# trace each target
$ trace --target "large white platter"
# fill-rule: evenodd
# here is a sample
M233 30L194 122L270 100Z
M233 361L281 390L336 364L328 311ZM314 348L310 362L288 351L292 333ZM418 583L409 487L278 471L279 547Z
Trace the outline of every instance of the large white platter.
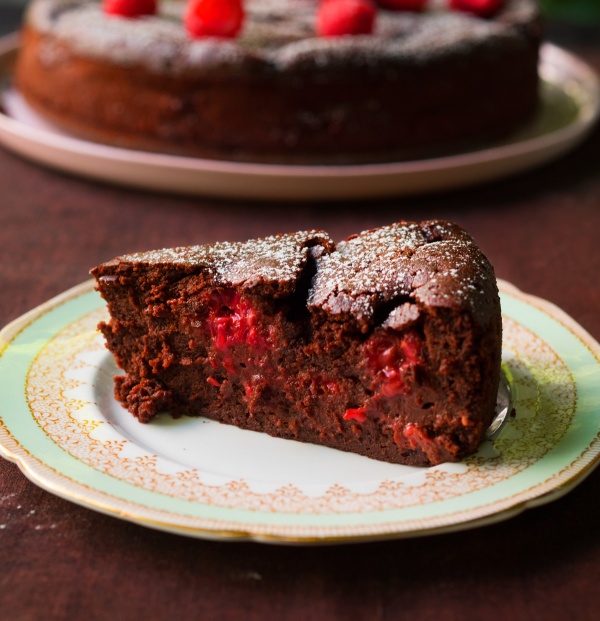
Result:
M545 44L541 49L540 73L542 80L541 102L536 116L528 125L508 139L474 151L431 159L364 165L330 166L305 166L243 163L184 157L123 149L90 142L69 135L31 110L10 83L12 64L18 50L18 39L11 37L0 42L0 81L4 85L0 92L4 107L0 117L0 145L45 166L88 178L132 187L175 193L255 200L339 200L376 198L441 191L497 179L541 165L572 149L590 132L600 110L600 86L595 72L580 59L551 44Z

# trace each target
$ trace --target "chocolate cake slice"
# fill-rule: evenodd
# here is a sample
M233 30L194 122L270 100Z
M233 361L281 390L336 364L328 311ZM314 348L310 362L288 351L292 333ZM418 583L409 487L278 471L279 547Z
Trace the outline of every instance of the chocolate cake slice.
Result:
M414 465L431 465L460 459L476 451L493 417L500 374L501 320L499 299L493 269L469 235L456 225L436 220L419 224L403 222L352 236L336 246L323 231L300 232L244 242L170 249L122 256L92 270L112 319L99 326L124 375L116 378L115 395L143 423L165 410L172 416L202 416L275 436L320 444L386 461Z

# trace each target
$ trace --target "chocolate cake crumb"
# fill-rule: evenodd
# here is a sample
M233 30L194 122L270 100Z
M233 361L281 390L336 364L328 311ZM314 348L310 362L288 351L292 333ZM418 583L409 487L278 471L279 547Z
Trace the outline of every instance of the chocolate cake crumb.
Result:
M440 221L417 223L403 222L353 235L336 246L324 231L307 231L235 243L169 249L125 255L91 270L110 311L111 321L99 325L108 346L126 375L116 378L115 396L144 424L164 410L172 416L202 416L280 437L315 443L395 463L426 465L459 460L476 450L493 418L500 373L501 333L500 304L493 269L470 236L456 225Z

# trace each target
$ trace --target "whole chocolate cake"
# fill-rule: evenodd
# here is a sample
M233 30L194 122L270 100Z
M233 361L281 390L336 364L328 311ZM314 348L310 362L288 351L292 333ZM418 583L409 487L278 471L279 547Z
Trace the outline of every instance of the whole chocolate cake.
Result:
M116 397L143 423L164 410L175 416L202 416L276 436L319 444L391 462L423 466L458 460L476 451L493 417L500 375L501 319L498 292L492 267L467 233L455 225L437 220L419 224L403 222L361 233L335 245L323 231L300 232L244 242L161 250L119 257L92 270L112 318L99 326L124 375L116 378Z
M184 2L160 2L158 14L129 20L104 13L100 2L84 0L34 0L27 14L15 76L18 89L35 109L67 128L87 138L127 147L214 158L258 161L320 163L394 160L436 155L506 135L531 118L538 102L537 70L540 27L534 0L506 0L492 16L483 17L448 8L446 1L432 0L422 12L379 10L372 34L319 37L314 25L319 0L246 0L244 25L237 38L191 38L183 26Z

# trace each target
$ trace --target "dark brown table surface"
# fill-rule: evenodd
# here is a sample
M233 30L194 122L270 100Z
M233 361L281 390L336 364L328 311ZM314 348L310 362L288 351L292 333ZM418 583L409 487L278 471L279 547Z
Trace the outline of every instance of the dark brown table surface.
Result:
M527 511L509 521L472 530L422 538L329 547L296 547L198 540L156 531L87 510L45 492L29 482L14 464L0 458L0 619L14 621L48 619L125 619L129 620L196 619L388 620L408 618L439 621L520 619L569 620L600 619L600 471L595 472L570 493L555 503ZM496 183L443 195L351 204L313 204L273 205L166 196L100 185L46 170L0 149L0 324L5 324L54 295L88 278L88 268L121 253L141 249L246 238L310 227L327 229L337 240L358 231L400 219L445 218L459 222L473 234L494 265L498 276L563 308L596 338L600 340L600 127L581 147L549 166ZM600 71L600 28L553 25L548 36L584 58ZM18 24L19 11L0 7L0 28L7 32Z

